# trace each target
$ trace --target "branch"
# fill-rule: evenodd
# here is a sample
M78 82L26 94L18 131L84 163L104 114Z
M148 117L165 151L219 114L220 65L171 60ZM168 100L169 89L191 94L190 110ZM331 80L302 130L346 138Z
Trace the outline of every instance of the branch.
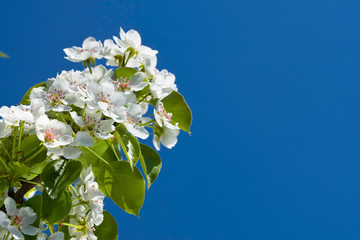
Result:
M37 186L36 184L24 182L22 186L14 195L13 199L18 203L22 204L24 201L24 200L23 196L30 190L36 186ZM40 183L40 175L37 176L31 180L31 182Z

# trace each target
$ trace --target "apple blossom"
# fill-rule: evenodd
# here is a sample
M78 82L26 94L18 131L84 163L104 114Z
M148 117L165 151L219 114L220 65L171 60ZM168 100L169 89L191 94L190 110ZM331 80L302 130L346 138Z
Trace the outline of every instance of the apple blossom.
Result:
M157 70L157 51L142 45L140 34L133 29L125 33L120 27L120 38L106 39L103 44L92 37L85 39L81 47L64 48L67 60L74 62L82 62L86 68L82 70L63 70L53 78L34 86L27 92L19 105L0 108L0 190L0 208L0 238L8 240L13 239L27 239L28 234L39 240L89 240L104 239L113 233L117 226L111 214L103 210L105 196L110 198L121 208L128 213L138 216L144 201L145 182L141 178L140 165L144 174L148 175L146 167L149 160L151 165L159 162L160 158L155 150L140 143L138 139L147 139L150 135L148 130L153 128L153 144L159 152L161 144L170 149L175 146L180 129L189 132L191 121L191 112L182 96L178 93L174 75L166 70ZM97 65L95 59L106 59L106 65L115 67L109 68L101 64ZM159 171L151 170L152 178L156 177ZM148 176L144 179L150 184ZM158 165L152 169L160 169ZM140 160L142 164L135 164Z
M12 235L16 239L24 239L23 233L27 235L35 235L41 230L30 225L34 223L37 217L36 213L29 207L22 207L19 209L16 208L16 203L11 197L7 197L4 202L5 207L7 212L7 214L1 211L0 212L0 223L1 227L7 229Z
M100 41L96 41L96 39L92 37L89 37L83 41L82 47L78 47L74 46L72 48L68 48L64 49L64 51L67 55L66 59L73 62L81 62L91 58L92 57L99 59L103 58L103 47Z

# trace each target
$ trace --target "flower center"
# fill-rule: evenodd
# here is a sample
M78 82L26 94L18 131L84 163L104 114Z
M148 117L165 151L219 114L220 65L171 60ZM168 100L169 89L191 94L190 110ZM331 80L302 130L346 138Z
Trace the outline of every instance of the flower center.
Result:
M55 134L54 131L54 129L52 128L45 131L45 142L54 142L55 137L59 136L59 134Z
M45 96L45 94L44 93L43 97L48 99L48 100L54 108L57 104L62 104L63 101L66 96L67 92L62 90L54 89L54 91L47 91Z
M114 82L114 84L117 90L120 91L127 91L131 89L132 84L129 79L128 80L126 76L125 78L119 78L119 80Z
M102 125L100 123L100 119L99 121L94 118L95 117L86 116L84 119L84 128L88 130L89 131L93 131L99 129Z
M128 123L133 124L135 125L136 123L136 121L132 118L128 112L126 112L127 120Z
M20 225L23 225L23 218L15 214L12 219L11 225L14 225L18 227L18 228L22 226Z
M161 118L165 118L170 122L172 121L171 116L172 116L171 112L170 114L166 112L166 111L162 104L160 105L160 109L159 116L160 114Z
M106 103L107 103L108 107L109 108L113 108L117 106L117 105L112 103L112 101L110 97L110 94L104 94L104 92L100 92L100 95L98 92L97 97L99 100L100 101Z

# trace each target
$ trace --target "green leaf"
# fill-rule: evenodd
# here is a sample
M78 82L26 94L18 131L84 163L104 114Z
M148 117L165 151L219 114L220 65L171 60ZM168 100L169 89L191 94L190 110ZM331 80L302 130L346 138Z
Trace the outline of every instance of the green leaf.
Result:
M53 200L58 200L61 196L64 189L74 182L79 178L83 166L81 162L77 161L56 160L47 164L43 171L41 175L41 180L44 187L46 191Z
M143 204L145 196L145 183L143 178L140 172L137 167L131 168L129 164L125 161L117 161L115 162L111 162L110 165L104 166L102 163L98 169L97 167L95 176L99 176L101 184L97 181L101 189L107 197L111 198L117 205L125 211L129 213L134 215L139 216L139 212Z
M30 94L33 88L41 87L45 87L46 86L46 82L42 82L40 83L39 83L30 88L25 94L23 98L20 103L21 104L26 105L30 105L30 103L31 103L29 98L30 96Z
M46 160L47 156L47 150L45 146L41 145L42 143L38 138L36 134L34 134L27 137L22 140L21 145L20 151L19 153L22 159L22 160L27 166L32 168L36 165L41 163Z
M147 180L147 186L148 190L157 177L161 169L162 163L161 164L161 159L159 155L155 150L148 146L144 144L140 144L141 151L140 160L141 165Z
M109 154L108 150L110 147L108 142L104 140L97 140L92 147L81 147L82 154L78 160L82 162L86 168L91 165L97 182L100 188L105 195L113 200L120 208L129 213L138 216L141 207L142 207L145 195L145 183L139 170L135 167L131 169L130 164L126 161L119 161L115 155L116 154ZM113 143L117 144L115 140Z
M143 204L145 193L145 182L139 170L136 166L132 169L127 161L119 161L116 159L107 159L108 155L104 154L106 150L103 148L96 148L104 144L99 144L90 147L83 147L82 149L83 155L78 159L83 162L86 167L91 165L95 176L96 181L99 185L99 187L105 195L113 200L120 208L129 213L138 216L140 210Z
M67 216L71 209L72 205L71 197L71 193L66 190L65 192L64 190L58 201L54 201L44 190L42 193L42 216L45 220L51 224L57 223L58 222Z
M22 138L21 145L21 150L25 156L26 155L27 155L35 150L36 150L37 147L41 145L42 142L39 140L36 134L35 134L27 136L23 140Z
M172 113L172 121L176 123L178 123L178 127L183 130L189 133L190 133L190 128L192 121L192 114L190 109L186 102L181 94L175 91L172 92L172 93L163 99L162 100L164 107L168 113Z
M110 240L118 240L118 227L116 222L114 218L109 212L105 211L103 211L103 215L104 217L103 221L99 226L95 227L96 229L95 234L98 238L99 240L103 239Z
M126 79L124 78L130 79L130 77L134 75L134 74L138 72L136 69L127 67L119 67L119 68L115 70L115 80L119 78L121 78Z
M19 162L9 162L10 168L12 168L13 173L13 177L15 178L23 176L30 172L32 169L23 164Z
M0 51L0 57L6 58L10 57L4 53Z
M109 162L118 160L117 157L114 152L115 150L120 157L120 153L118 149L118 145L117 141L112 140L112 143L105 140L100 139L96 139L98 140L95 140L94 145L90 148L93 152L89 151L87 147L81 147L82 155L77 159L83 163L85 167L89 167L89 166L97 163L100 157L105 159Z
M135 166L139 158L140 152L140 148L138 140L131 134L129 133L125 130L121 128L118 128L116 133L115 134L115 135L119 142L123 150L125 155L129 162L132 168Z

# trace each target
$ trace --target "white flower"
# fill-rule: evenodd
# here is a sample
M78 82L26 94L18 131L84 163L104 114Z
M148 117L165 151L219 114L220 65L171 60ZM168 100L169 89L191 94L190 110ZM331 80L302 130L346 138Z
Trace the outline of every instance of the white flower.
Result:
M141 44L141 38L138 32L134 30L129 30L126 34L122 28L120 28L120 36L121 40L118 38L114 36L114 41L121 47L126 50L130 47L136 50L140 56L148 57L150 58L155 56L159 52L146 46L142 45Z
M99 108L105 116L112 118L116 121L115 119L119 117L118 114L120 114L116 108L121 108L126 100L126 96L121 92L117 92L113 84L109 82L104 82L97 84L94 82L90 82L87 87L87 90L89 98L87 103L90 108Z
M102 65L97 65L96 67L92 68L92 72L91 75L89 69L86 69L82 72L90 79L88 80L96 82L105 81L110 81L114 74L115 73L111 70L113 69L106 69L106 67Z
M46 111L52 110L58 112L71 110L70 104L74 104L77 100L74 92L70 90L70 85L69 81L63 78L57 77L55 80L51 79L47 82L51 85L47 91L44 87L35 88L31 91L30 100L33 101L38 99L44 102Z
M77 188L82 200L88 203L91 211L89 212L89 216L87 216L93 220L95 225L97 226L101 224L103 220L103 208L104 204L103 201L105 197L104 195L99 188L97 183L95 182L95 178L93 173L91 167L86 168L88 169L83 169L83 170L80 176L80 180L77 182L75 187Z
M48 120L50 119L45 115L44 115L37 120L36 125L36 133L38 137L44 144L47 148L54 148L67 145L74 141L72 134L73 132L70 126L66 124L55 119Z
M113 81L114 84L116 89L119 91L121 91L129 94L133 92L134 91L139 91L145 88L148 84L148 83L146 80L144 83L145 77L146 79L146 74L142 72L138 72L131 76L130 79L124 78L126 79L120 78L116 81Z
M117 45L113 44L110 40L106 43L110 50L110 56L107 57L109 60L107 64L109 65L116 66L120 64L116 58L119 55L126 58L126 66L130 67L134 67L138 68L142 65L145 66L145 65L149 66L146 59L151 59L152 63L156 63L156 54L159 52L141 44L141 38L138 32L134 30L129 30L126 34L121 27L120 30L120 39L114 36L113 39Z
M95 230L96 232L96 229L94 225L94 220L90 218L80 220L72 218L71 220L70 218L70 224L83 226L84 229L79 230L75 228L71 227L69 227L69 235L71 236L75 236L70 239L71 240L97 240L97 238L94 233Z
M24 239L23 233L27 235L35 235L40 232L40 229L34 227L34 226L29 225L34 223L37 217L36 213L29 207L22 207L19 209L16 208L16 203L11 197L7 197L4 202L7 213L0 211L0 224L2 228L6 228L12 234L15 239Z
M85 114L84 118L80 116L75 112L70 112L70 114L76 124L81 127L81 131L78 131L76 135L76 140L83 146L87 146L89 147L93 145L93 140L92 135L94 135L101 139L108 139L114 136L109 132L113 132L116 128L113 126L114 120L101 120L102 116L102 112L98 110L94 109L86 108L85 110Z
M156 109L154 109L154 115L156 122L162 127L166 121L166 123L170 123L172 121L171 116L172 118L172 113L167 113L167 112L164 107L162 102L158 101L157 104Z
M162 127L158 126L155 127L153 139L153 143L155 147L159 152L160 148L160 141L166 148L170 149L176 145L177 141L177 137L180 133L179 128L177 125L173 125L167 122L164 122Z
M80 62L85 61L91 57L95 58L100 59L103 57L103 49L102 45L100 41L96 41L96 39L92 37L89 37L84 40L82 47L78 47L74 46L72 48L68 48L64 49L65 54L66 53L67 57L64 57L70 61L75 62Z
M77 148L73 146L57 146L59 147L49 148L48 149L48 154L54 154L53 157L53 158L57 159L61 156L62 156L67 159L75 159L79 158L82 152Z
M112 40L108 39L104 41L104 49L105 47L108 51L106 52L109 53L103 56L107 59L107 60L106 64L110 66L119 66L120 62L119 61L119 57L123 58L125 49L123 49L114 43Z
M175 75L171 73L166 70L162 70L156 74L154 78L150 83L150 91L153 96L157 98L161 99L167 96L173 91L177 91L177 87L175 83Z
M23 105L19 106L11 106L10 108L6 106L1 107L0 110L0 115L7 123L15 126L19 126L19 122L22 121L28 122L31 123L33 122L33 116L28 106L24 106Z
M0 138L6 138L11 135L12 131L11 126L6 124L6 121L4 119L0 119Z
M123 123L128 131L133 135L142 139L146 139L149 135L148 131L146 130L144 126L140 126L139 124L143 123L142 119L143 120L141 116L142 110L141 106L137 104L129 104L129 106L126 111L127 118Z

